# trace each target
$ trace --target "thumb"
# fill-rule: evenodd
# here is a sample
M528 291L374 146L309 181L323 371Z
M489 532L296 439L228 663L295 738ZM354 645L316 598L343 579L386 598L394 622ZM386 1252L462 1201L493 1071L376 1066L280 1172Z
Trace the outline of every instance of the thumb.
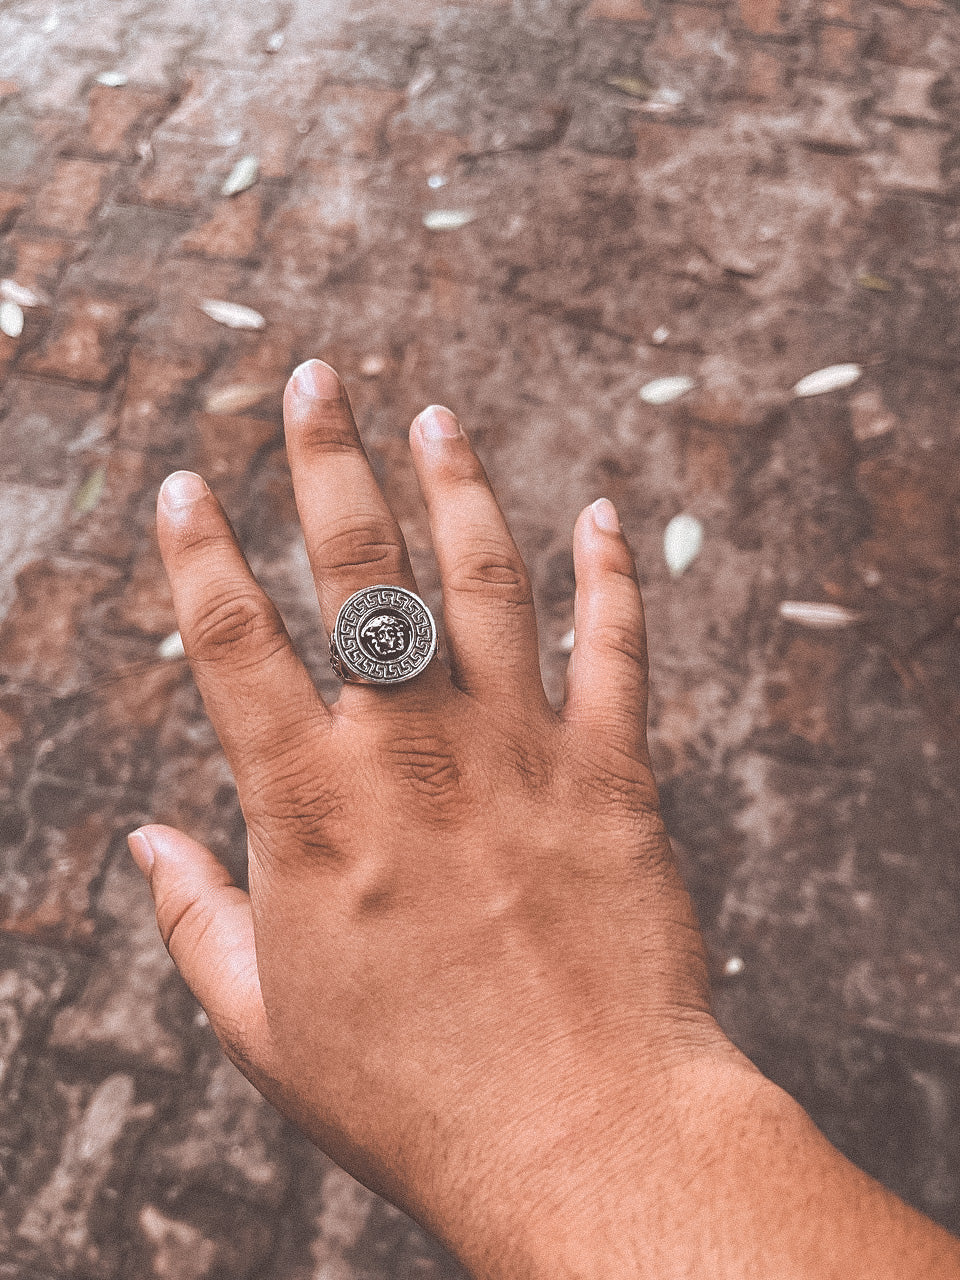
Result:
M227 869L207 848L174 828L151 824L130 833L128 842L134 861L147 878L154 901L159 931L175 965L207 1015L226 1054L255 1085L266 1092L273 1077L269 1068L270 1042L257 967L250 899L247 893L235 885Z

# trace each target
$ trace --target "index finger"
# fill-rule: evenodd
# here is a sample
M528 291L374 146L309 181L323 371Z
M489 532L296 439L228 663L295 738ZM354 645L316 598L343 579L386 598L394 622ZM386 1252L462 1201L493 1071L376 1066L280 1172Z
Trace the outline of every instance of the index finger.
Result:
M278 612L251 572L219 503L199 476L181 470L166 479L159 494L157 516L160 549L172 589L174 606L185 650L206 707L239 785L259 768L261 760L276 764L278 756L304 742L306 735L330 716L306 669L296 655Z

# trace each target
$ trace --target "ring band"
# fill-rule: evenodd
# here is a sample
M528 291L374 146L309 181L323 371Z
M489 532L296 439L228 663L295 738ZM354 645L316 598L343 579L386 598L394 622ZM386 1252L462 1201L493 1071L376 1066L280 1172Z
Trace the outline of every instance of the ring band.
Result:
M334 671L344 682L383 685L399 684L412 679L425 670L436 653L437 633L434 618L424 601L414 593L403 588L386 585L376 585L356 592L347 599L339 611L330 640L330 661Z

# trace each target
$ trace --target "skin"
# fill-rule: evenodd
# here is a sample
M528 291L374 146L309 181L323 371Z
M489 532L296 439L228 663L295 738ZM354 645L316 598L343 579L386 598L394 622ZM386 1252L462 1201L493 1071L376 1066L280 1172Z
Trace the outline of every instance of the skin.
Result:
M450 411L433 406L413 421L409 441L441 569L446 657L408 684L385 689L350 685L327 707L293 649L276 610L252 576L217 500L192 472L167 478L158 501L158 534L186 653L236 778L248 834L249 894L193 839L154 824L130 835L131 852L150 882L162 937L230 1057L259 1089L349 1173L399 1205L444 1241L478 1280L580 1277L960 1277L958 1243L845 1162L788 1097L764 1078L728 1041L711 1013L703 943L663 825L646 743L647 665L642 603L632 556L611 503L601 500L582 512L575 526L576 639L562 711L550 708L541 683L534 609L526 571L471 445ZM379 582L416 589L400 531L371 473L341 382L329 366L310 360L292 376L283 401L288 451L301 521L326 629L349 594Z

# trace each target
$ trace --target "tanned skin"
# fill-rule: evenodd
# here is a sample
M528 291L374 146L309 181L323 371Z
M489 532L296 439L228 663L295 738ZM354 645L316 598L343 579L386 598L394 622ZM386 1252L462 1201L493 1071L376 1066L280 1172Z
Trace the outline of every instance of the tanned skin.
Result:
M441 1239L478 1280L960 1280L960 1243L852 1166L819 1133L803 1111L732 1046L712 1015L702 940L661 819L645 734L648 674L642 602L633 559L612 504L598 500L575 523L576 639L562 711L552 710L542 687L530 580L471 444L450 411L432 406L414 419L409 438L443 582L445 655L410 683L388 688L349 685L327 706L292 647L277 611L252 575L220 505L199 476L179 471L162 486L157 529L187 656L235 776L248 833L249 893L236 886L221 862L184 832L151 824L130 835L131 851L150 884L164 941L229 1056L259 1090L353 1176L400 1206ZM351 593L377 583L416 589L401 532L373 477L338 375L318 360L296 370L284 394L286 439L300 517L327 630Z

